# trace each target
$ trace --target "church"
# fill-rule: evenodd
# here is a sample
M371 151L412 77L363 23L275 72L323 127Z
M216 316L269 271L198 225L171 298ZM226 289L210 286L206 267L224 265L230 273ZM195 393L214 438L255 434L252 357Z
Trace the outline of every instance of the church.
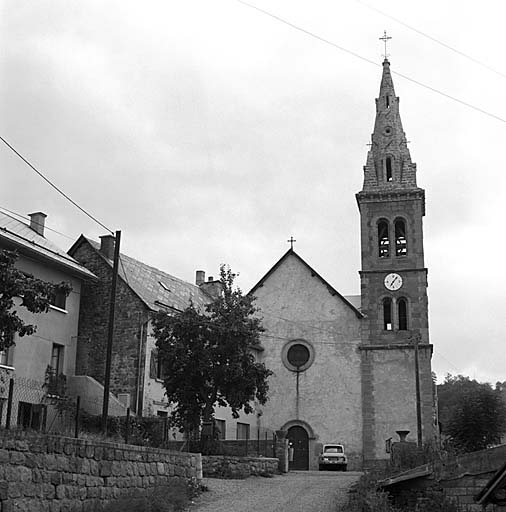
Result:
M252 289L265 331L261 334L261 348L254 356L271 370L269 400L263 407L257 406L254 414L233 418L227 408L217 408L215 419L223 438L230 439L260 439L260 431L286 430L293 450L291 469L318 469L318 458L323 444L343 444L350 471L367 468L389 459L389 446L401 436L420 445L434 441L436 433L435 396L431 368L432 346L429 341L427 283L423 244L424 190L417 186L416 165L412 162L399 112L399 99L395 93L389 61L385 58L376 110L375 124L364 170L363 188L356 195L360 216L361 248L361 295L345 296L332 286L291 247ZM198 270L195 284L191 284L122 254L116 305L115 338L112 365L111 390L117 398L118 406L130 407L134 414L166 417L170 410L162 385L163 369L159 363L150 322L152 313L160 309L170 312L183 310L190 302L202 308L211 300L219 283ZM104 235L100 244L81 236L69 251L70 255L97 277L96 281L83 284L76 354L76 373L87 386L85 395L89 396L93 382L97 401L103 393L100 388L104 372L109 293L113 264L114 236Z
M292 469L317 469L322 443L344 444L350 470L364 469L389 458L389 443L399 440L397 431L409 432L407 440L425 444L435 440L435 399L431 368L432 347L430 343L428 326L427 269L424 264L423 219L425 212L425 193L416 182L416 164L412 163L399 112L399 99L395 93L389 62L385 57L376 112L374 128L364 170L363 188L356 195L360 216L361 245L360 296L344 296L335 289L291 247L251 290L263 319L262 352L258 357L273 373L270 379L270 399L259 413L263 425L287 431L293 453Z

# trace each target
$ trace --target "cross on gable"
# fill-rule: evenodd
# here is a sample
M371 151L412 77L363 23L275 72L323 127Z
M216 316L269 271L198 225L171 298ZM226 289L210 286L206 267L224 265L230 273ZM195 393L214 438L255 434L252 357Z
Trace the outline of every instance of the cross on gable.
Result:
M295 241L296 243L296 241L293 237L292 235L289 240L286 241L291 244L291 250L293 250L293 245Z

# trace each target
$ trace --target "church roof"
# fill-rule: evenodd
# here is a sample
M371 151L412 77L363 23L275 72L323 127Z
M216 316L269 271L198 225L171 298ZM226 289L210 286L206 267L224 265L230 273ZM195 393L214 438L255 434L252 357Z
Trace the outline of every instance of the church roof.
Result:
M48 239L38 233L27 224L4 212L0 212L0 242L4 245L37 260L41 260L52 265L63 267L66 271L85 279L96 279L96 276L90 271Z
M279 266L290 256L294 256L310 271L312 275L318 278L327 288L332 295L337 296L355 313L358 318L363 318L364 316L355 304L357 304L356 296L346 297L341 294L333 287L319 274L304 260L292 249L289 249L275 264L258 282L250 291L248 294L254 295L256 289L263 285L269 276L274 273ZM352 303L352 299L354 303Z
M202 308L211 301L210 296L197 286L177 278L165 272L124 254L120 254L119 275L127 285L145 304L148 308L154 311L164 308L180 311L184 310L192 303L197 308ZM70 253L74 253L78 246L84 243L88 243L100 258L112 268L113 262L100 251L100 244L81 235L69 251Z

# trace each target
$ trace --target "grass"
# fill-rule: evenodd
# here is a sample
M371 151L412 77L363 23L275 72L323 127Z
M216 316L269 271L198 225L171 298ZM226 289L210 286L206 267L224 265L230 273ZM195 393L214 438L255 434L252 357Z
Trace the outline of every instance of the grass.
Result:
M169 486L158 486L149 490L146 496L139 495L122 498L109 502L100 509L103 512L183 512L187 510L193 498L194 498L207 489L203 486L195 478L188 481L180 480L176 480Z

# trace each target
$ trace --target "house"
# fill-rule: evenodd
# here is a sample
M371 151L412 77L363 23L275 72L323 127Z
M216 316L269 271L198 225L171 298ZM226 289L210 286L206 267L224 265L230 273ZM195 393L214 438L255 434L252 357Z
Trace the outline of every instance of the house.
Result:
M57 283L64 281L71 285L72 290L68 296L63 295L55 296L48 313L32 314L24 308L19 308L18 315L27 323L36 325L36 332L29 336L15 336L13 345L0 354L0 424L5 425L7 393L10 379L14 378L14 388L11 418L11 425L17 424L23 427L41 429L54 421L50 414L56 414L47 400L44 386L48 366L53 374L62 374L70 378L74 375L78 332L78 324L82 284L96 280L93 273L84 267L45 237L45 214L41 212L32 213L28 224L4 212L0 212L0 249L14 250L18 253L16 268L46 282Z
M360 216L361 250L361 296L343 296L291 248L259 281L250 292L256 297L266 331L263 335L261 361L275 373L270 380L270 400L262 409L262 421L274 429L286 429L293 449L292 469L317 469L321 444L335 443L344 444L350 469L361 469L386 462L389 457L386 448L397 431L409 431L412 440L427 444L435 439L435 403L431 367L432 346L429 341L428 319L427 272L424 262L423 235L423 217L425 213L425 191L417 186L416 165L412 162L399 112L399 99L395 93L389 61L384 60L374 128L364 171L363 189L356 195Z
M204 271L197 271L195 284L189 283L121 253L119 267L115 311L115 320L112 355L110 388L112 395L137 415L166 417L170 411L162 383L163 369L157 358L157 351L151 327L151 314L157 311L180 312L191 304L198 308L202 308L221 292L221 283L210 276L206 282ZM101 406L104 380L109 309L115 238L111 235L102 236L100 244L81 235L71 248L68 253L97 276L98 280L86 283L83 288L79 321L79 336L77 346L76 380L81 379L81 389L86 385L86 393L81 393L83 407L90 411L94 407ZM254 417L234 419L228 409L221 408L216 416L221 433L229 438L248 437L252 422L257 421ZM98 409L91 412L100 413Z

